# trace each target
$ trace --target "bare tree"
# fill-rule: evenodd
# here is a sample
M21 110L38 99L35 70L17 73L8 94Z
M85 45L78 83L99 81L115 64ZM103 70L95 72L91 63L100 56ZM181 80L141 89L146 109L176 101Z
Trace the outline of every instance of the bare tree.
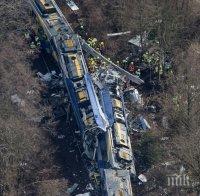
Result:
M12 0L8 1L1 1L0 4L1 19L0 24L0 43L1 47L0 52L0 109L0 169L0 195L37 195L37 190L41 182L57 178L58 170L59 170L54 161L54 154L56 149L47 136L47 132L45 127L36 122L38 118L38 122L44 116L49 114L49 108L45 105L41 104L41 91L46 89L35 76L35 73L31 70L32 62L36 57L36 56L30 53L29 47L23 38L22 34L23 30L29 27L31 17L29 14L29 4L23 0L15 1ZM19 99L17 103L12 100L12 95L17 95L18 99Z
M0 38L4 38L8 36L9 31L18 32L23 30L30 26L31 22L32 19L29 17L30 9L28 1L24 0L17 0L19 1L11 0L1 0L0 5L0 15L1 19L0 24Z
M177 67L177 71L176 76L174 80L171 84L171 97L167 95L166 113L169 114L171 132L173 136L174 151L173 152L187 167L190 172L194 178L200 180L200 145L199 140L200 142L200 82L199 78L200 70L199 64L200 56L200 46L198 42L192 43L191 44L187 51L180 51L176 56L175 62Z

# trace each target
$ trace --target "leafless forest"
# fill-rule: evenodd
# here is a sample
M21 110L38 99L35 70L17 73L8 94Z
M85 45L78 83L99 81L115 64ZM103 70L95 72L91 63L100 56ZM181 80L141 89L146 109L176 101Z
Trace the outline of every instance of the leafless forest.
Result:
M42 122L44 117L51 117L51 110L49 106L42 103L41 93L46 91L46 87L41 84L32 70L33 62L37 57L37 53L32 53L24 38L24 32L30 27L35 28L30 14L29 5L25 0L14 1L10 1L0 1L0 8L1 15L0 44L0 106L1 110L0 119L0 189L0 195L7 195L11 196L18 195L55 195L62 194L62 190L67 187L67 181L58 176L59 170L58 166L54 163L54 155L56 148L49 139L48 133L52 128L52 123L45 124ZM19 100L17 101L11 99L16 96Z

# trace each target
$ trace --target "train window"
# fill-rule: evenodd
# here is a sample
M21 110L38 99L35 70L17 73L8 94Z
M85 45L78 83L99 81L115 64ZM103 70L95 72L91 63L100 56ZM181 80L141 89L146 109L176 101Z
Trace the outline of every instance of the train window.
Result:
M74 82L74 85L75 89L78 89L84 86L82 82L82 81L78 82Z
M131 162L132 161L132 157L129 150L125 149L120 149L118 153L119 158L124 160L128 162Z
M88 98L87 99L87 95L86 91L82 90L84 91L81 91L77 92L79 100L80 100L80 102L86 101Z
M73 56L70 58L74 61L77 59L75 58L77 57Z
M73 48L74 47L74 43L72 39L69 39L65 40L65 43L68 48Z
M77 83L77 86L78 88L82 86L82 84L81 83Z

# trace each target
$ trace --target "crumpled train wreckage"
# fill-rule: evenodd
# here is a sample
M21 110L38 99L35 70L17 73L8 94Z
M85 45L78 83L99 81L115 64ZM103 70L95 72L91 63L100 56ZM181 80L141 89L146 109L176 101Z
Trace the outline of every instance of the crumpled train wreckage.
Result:
M136 176L134 161L128 128L127 115L128 117L128 109L126 109L126 102L128 101L136 105L142 105L142 99L136 88L127 88L127 80L139 84L144 83L141 79L124 70L103 56L89 45L79 36L75 34L68 22L65 18L54 0L30 0L33 11L40 26L40 32L43 38L43 47L52 54L59 66L62 76L73 111L81 135L84 152L83 153L89 162L88 167L89 174L93 182L94 189L98 194L111 196L116 195L120 195L128 196L132 195L131 177ZM149 126L142 116L141 116L131 124L135 124L135 130L140 129L148 130ZM88 55L93 57L97 60L98 65L95 69L91 71L88 65ZM40 75L43 80L48 79L48 75Z

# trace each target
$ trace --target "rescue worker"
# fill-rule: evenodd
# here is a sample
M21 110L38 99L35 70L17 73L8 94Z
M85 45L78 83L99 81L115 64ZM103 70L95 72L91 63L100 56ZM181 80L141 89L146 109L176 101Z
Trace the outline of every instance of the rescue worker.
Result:
M96 67L96 63L94 58L89 58L88 64L89 66L89 70L93 73L95 71Z
M80 35L83 36L87 35L86 34L85 29L83 25L80 25L78 30Z
M172 99L173 103L177 106L178 109L179 107L179 101L180 97L177 95L175 95Z
M157 52L153 54L152 55L152 63L154 64L158 64L160 60L159 55Z
M101 65L104 67L106 67L106 62L104 61L100 63L102 64Z
M137 69L136 73L135 71L136 76L140 78L141 74L141 70L139 69Z
M125 59L122 61L123 65L123 69L126 69L127 63L128 63L126 59Z
M92 38L88 38L87 42L88 44L88 45L92 46Z
M149 53L150 52L147 52L143 54L143 58L144 62L145 62L149 64L151 63L151 59Z
M100 53L101 53L100 48L96 48L96 51Z
M25 34L25 38L28 40L32 39L31 38L30 34L28 32L26 33Z
M165 70L169 72L170 71L172 67L170 63L171 62L166 61L164 65L165 66Z
M31 49L35 49L36 47L35 43L33 42L31 42L30 47Z
M128 69L130 73L134 73L135 71L135 67L134 62L131 62L129 65Z
M173 71L172 68L171 68L168 73L169 73L170 77L171 76L173 75Z
M158 74L158 65L156 65L154 71L155 74Z
M163 68L161 64L159 67L159 76L162 76L163 74Z
M105 49L105 45L104 42L100 42L99 46L101 54L102 53L103 53Z
M127 57L124 59L128 62L129 61L129 57Z
M95 63L96 61L96 65L98 68L101 64L101 60L98 58L97 57Z
M122 59L122 63L125 64L128 62L124 59L123 61Z
M39 41L39 37L37 36L35 36L35 42L38 42Z
M37 36L35 36L35 42L36 46L40 47L41 45L40 38Z
M91 45L94 49L97 44L97 40L98 39L94 38L91 40L91 44L93 45Z

